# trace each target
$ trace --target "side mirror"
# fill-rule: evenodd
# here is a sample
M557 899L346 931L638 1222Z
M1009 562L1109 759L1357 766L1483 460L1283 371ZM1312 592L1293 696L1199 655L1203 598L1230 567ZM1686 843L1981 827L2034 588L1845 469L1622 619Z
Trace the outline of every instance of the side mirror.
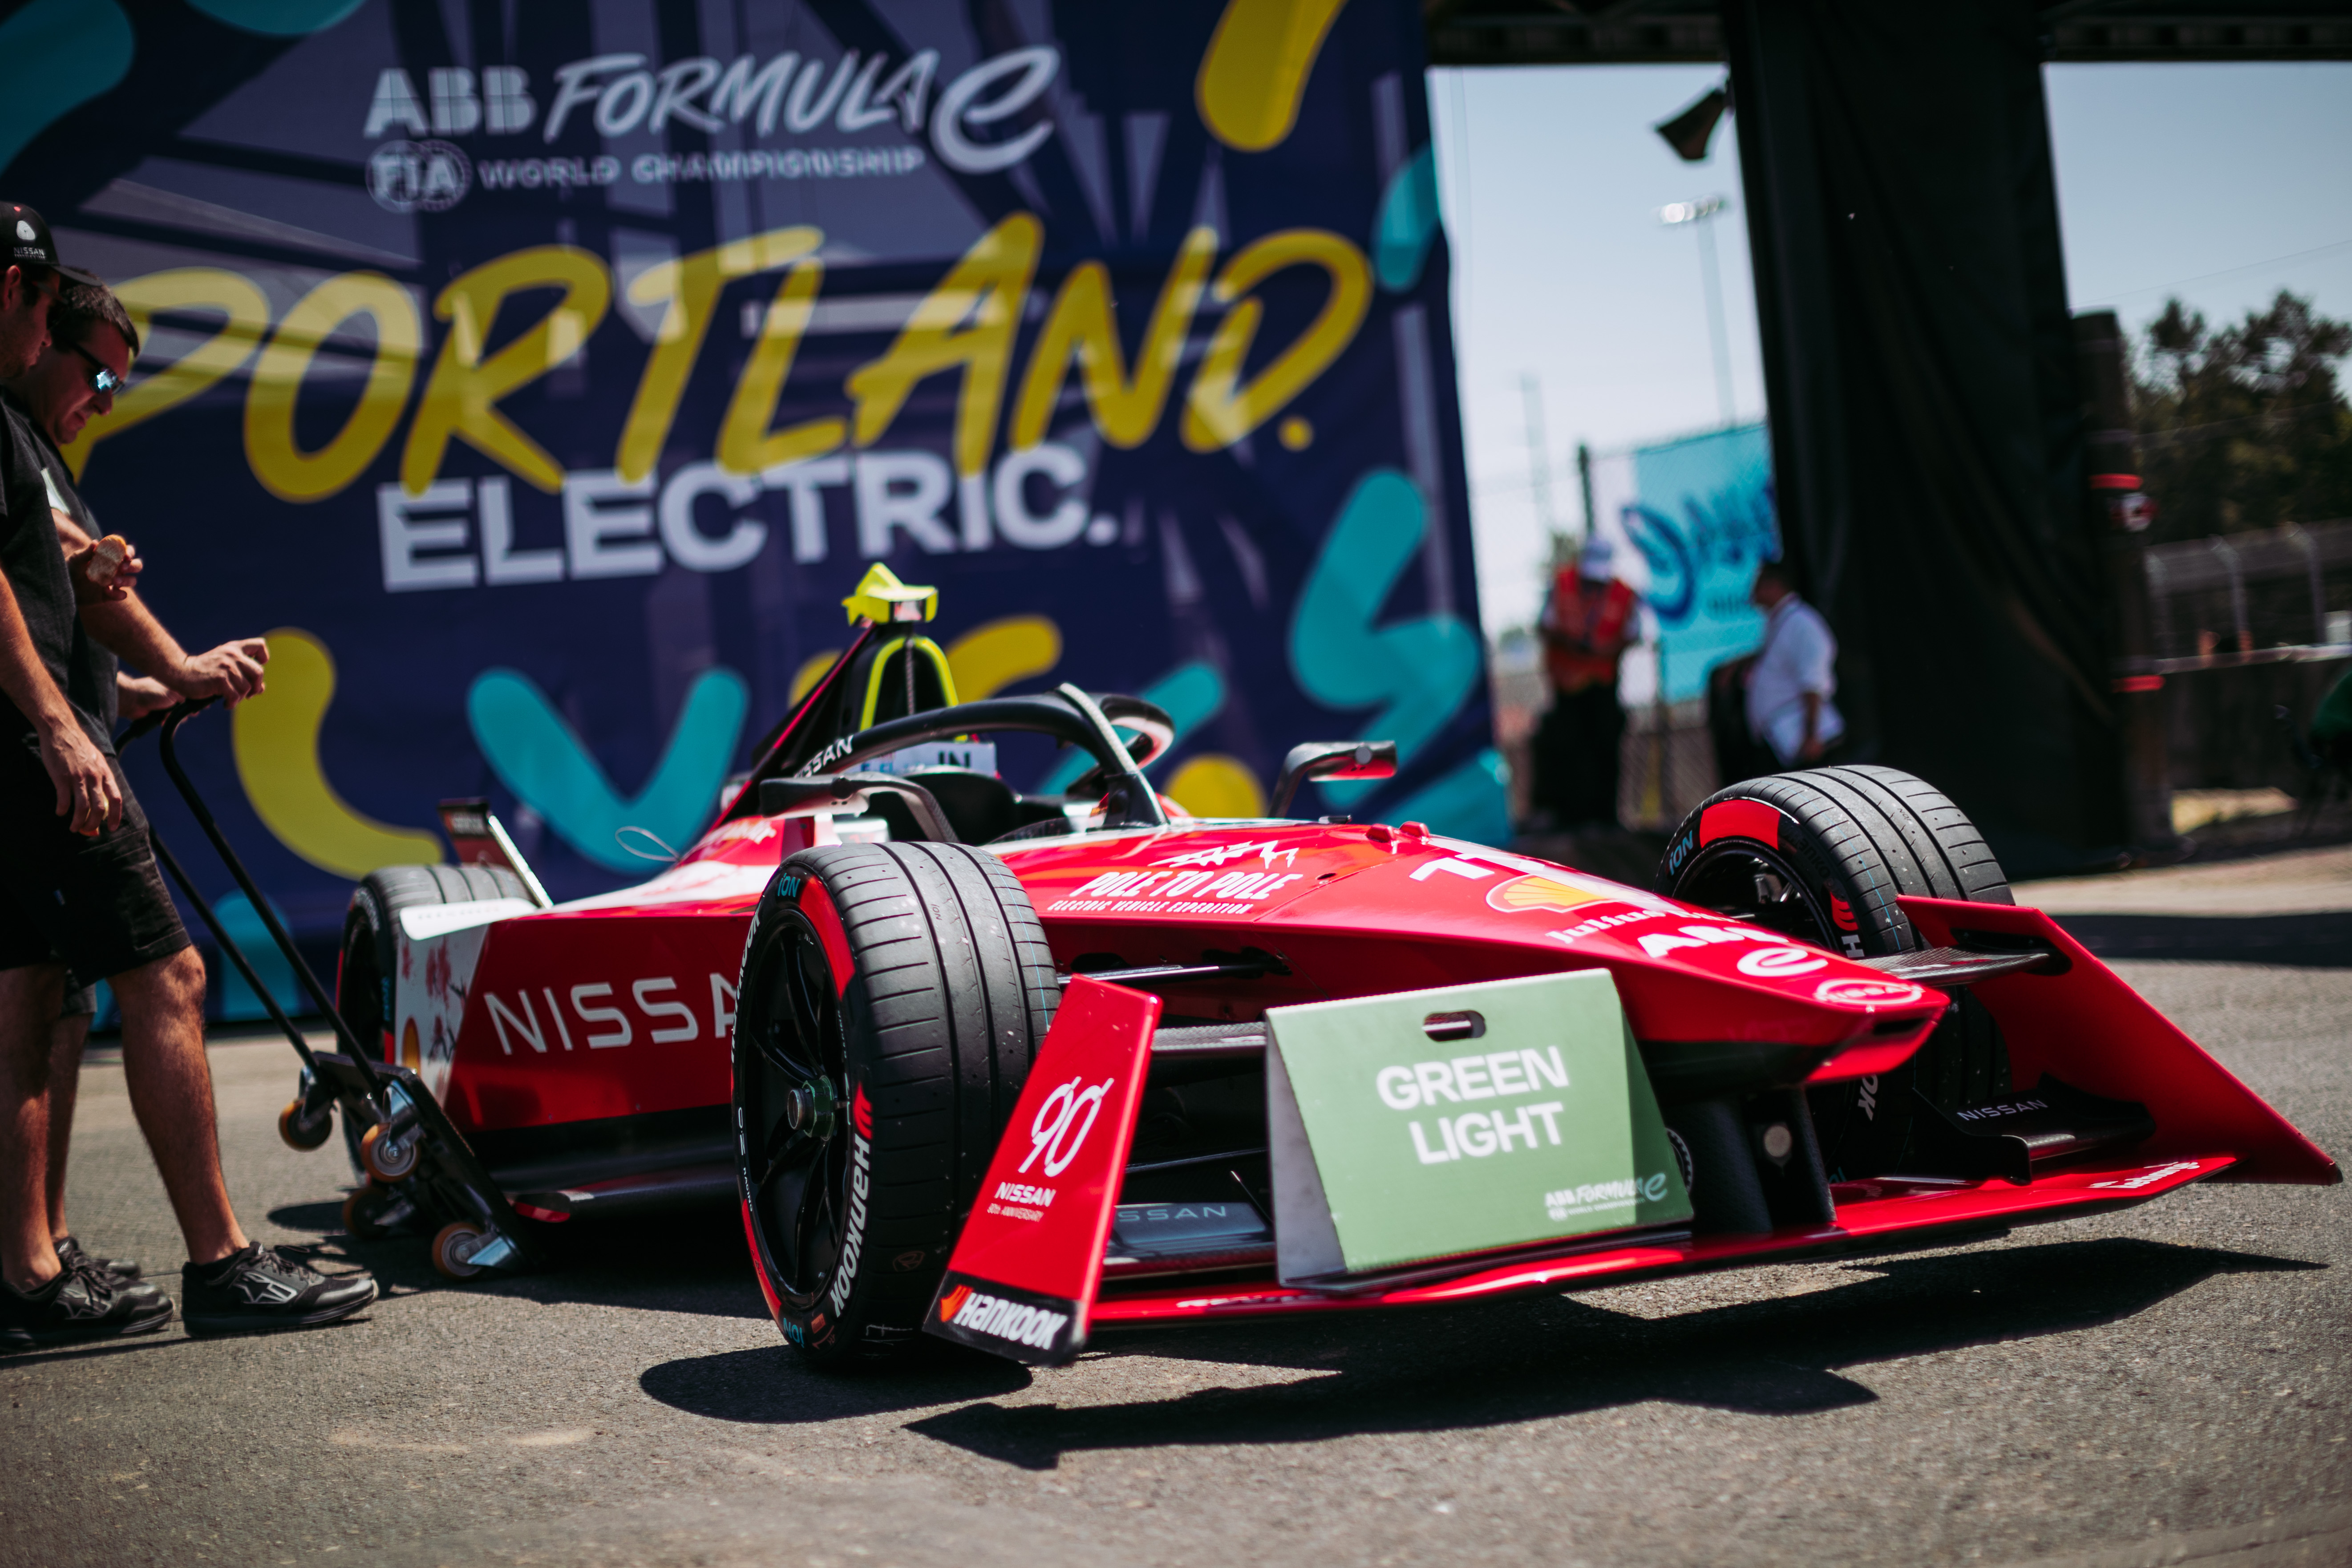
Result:
M1300 785L1310 779L1375 780L1394 777L1398 756L1394 741L1306 742L1293 748L1286 757L1275 792L1270 812L1276 817L1288 816L1290 805Z
M868 795L877 792L901 796L929 842L953 843L961 842L931 792L919 784L879 773L855 772L846 773L762 780L759 786L759 806L762 816L786 816L822 808L866 810Z
M525 860L500 821L491 813L486 797L441 800L438 807L444 828L459 864L483 864L510 869L523 884L532 902L541 908L552 908L553 901Z

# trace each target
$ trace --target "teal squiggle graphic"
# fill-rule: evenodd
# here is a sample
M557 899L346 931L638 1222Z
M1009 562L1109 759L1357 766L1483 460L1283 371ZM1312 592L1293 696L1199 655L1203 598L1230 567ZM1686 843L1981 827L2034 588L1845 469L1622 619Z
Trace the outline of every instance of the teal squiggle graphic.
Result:
M502 783L580 854L607 870L646 871L649 862L621 847L614 836L625 826L646 830L675 849L683 850L712 812L748 710L748 689L740 675L716 667L696 678L665 750L646 784L635 798L623 799L551 701L529 677L509 668L491 668L479 674L467 693L467 712L477 744Z
M363 0L188 0L193 8L225 24L253 33L279 37L305 36L331 26L357 10Z
M1226 690L1223 678L1213 666L1198 660L1182 663L1157 679L1138 695L1168 711L1176 734L1171 751L1192 731L1214 717L1225 703ZM1060 794L1094 764L1091 756L1074 747L1036 786L1036 794Z
M115 0L34 0L0 23L0 169L5 169L30 141L72 109L115 88L128 73L136 49L131 24Z
M1397 293L1411 289L1418 282L1430 248L1442 223L1433 146L1426 145L1397 169L1385 187L1375 219L1371 248L1376 275L1383 287Z
M1444 725L1470 694L1479 673L1480 653L1476 634L1454 615L1436 614L1380 626L1381 609L1420 549L1427 525L1425 503L1413 481L1393 469L1371 469L1357 483L1326 540L1297 606L1290 637L1290 659L1297 683L1317 703L1339 710L1381 707L1377 717L1348 726L1351 737L1396 741L1402 766ZM1327 799L1345 805L1376 786L1372 784L1319 784Z
M271 938L261 917L245 893L236 890L217 900L214 906L216 918L242 952L273 998L289 1016L300 1014L311 1005L295 979L291 965ZM248 1021L268 1017L267 1007L232 964L223 958L218 965L220 1016L224 1022ZM269 902L272 910L284 924L286 915L274 900Z

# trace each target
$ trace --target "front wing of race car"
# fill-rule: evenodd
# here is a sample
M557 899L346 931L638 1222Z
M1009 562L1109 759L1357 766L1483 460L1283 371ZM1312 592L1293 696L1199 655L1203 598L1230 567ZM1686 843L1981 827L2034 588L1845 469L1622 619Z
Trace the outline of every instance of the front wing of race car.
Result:
M1575 1289L1696 1270L1910 1248L1993 1237L2015 1226L2127 1207L2202 1179L2326 1184L2341 1179L2332 1161L2039 910L1906 897L1901 907L1930 946L1955 946L1955 922L1979 946L1988 933L2056 955L2047 963L1977 982L1974 991L2007 1035L2015 1083L2041 1086L1985 1110L1969 1158L1984 1175L1893 1174L1832 1184L1832 1218L1752 1234L1696 1234L1666 1225L1453 1255L1440 1235L1412 1268L1286 1281L1264 1247L1124 1279L1105 1267L1163 1004L1149 992L1076 977L1030 1074L924 1325L929 1332L1026 1363L1055 1365L1076 1356L1095 1329L1460 1302L1514 1293ZM2074 1108L2121 1104L2139 1113L2127 1138L2075 1136L2065 1124ZM1272 1225L1297 1224L1297 1193L1276 1192ZM1368 1056L1366 1082L1386 1063Z

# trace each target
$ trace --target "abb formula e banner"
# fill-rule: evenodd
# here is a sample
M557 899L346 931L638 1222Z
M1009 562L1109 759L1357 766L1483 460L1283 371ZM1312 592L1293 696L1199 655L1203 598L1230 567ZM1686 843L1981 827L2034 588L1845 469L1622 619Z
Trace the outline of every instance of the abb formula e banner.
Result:
M185 731L199 779L274 898L314 937L337 927L352 880L382 865L440 859L435 802L488 793L558 899L604 890L656 868L640 856L689 842L752 745L848 636L841 601L872 559L942 592L939 635L964 699L1064 681L1150 696L1180 725L1160 786L1202 813L1256 811L1286 749L1302 739L1394 738L1403 764L1392 782L1327 787L1324 805L1483 839L1507 835L1477 623L1418 10L1405 0L1174 0L1154 6L890 0L655 4L655 0L35 0L0 19L0 192L47 215L68 259L113 281L148 339L130 391L69 454L98 517L142 549L147 597L189 647L268 632L269 694ZM194 840L159 771L134 753L132 770L165 835ZM999 766L1016 787L1046 786L1077 770L1007 745Z

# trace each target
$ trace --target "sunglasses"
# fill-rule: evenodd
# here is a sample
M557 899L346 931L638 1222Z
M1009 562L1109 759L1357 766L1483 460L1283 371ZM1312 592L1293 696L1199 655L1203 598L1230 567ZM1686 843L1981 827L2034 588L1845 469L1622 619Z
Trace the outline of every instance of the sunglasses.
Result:
M127 384L125 378L120 375L79 342L65 345L86 361L90 368L89 383L93 392L106 396L121 394Z

